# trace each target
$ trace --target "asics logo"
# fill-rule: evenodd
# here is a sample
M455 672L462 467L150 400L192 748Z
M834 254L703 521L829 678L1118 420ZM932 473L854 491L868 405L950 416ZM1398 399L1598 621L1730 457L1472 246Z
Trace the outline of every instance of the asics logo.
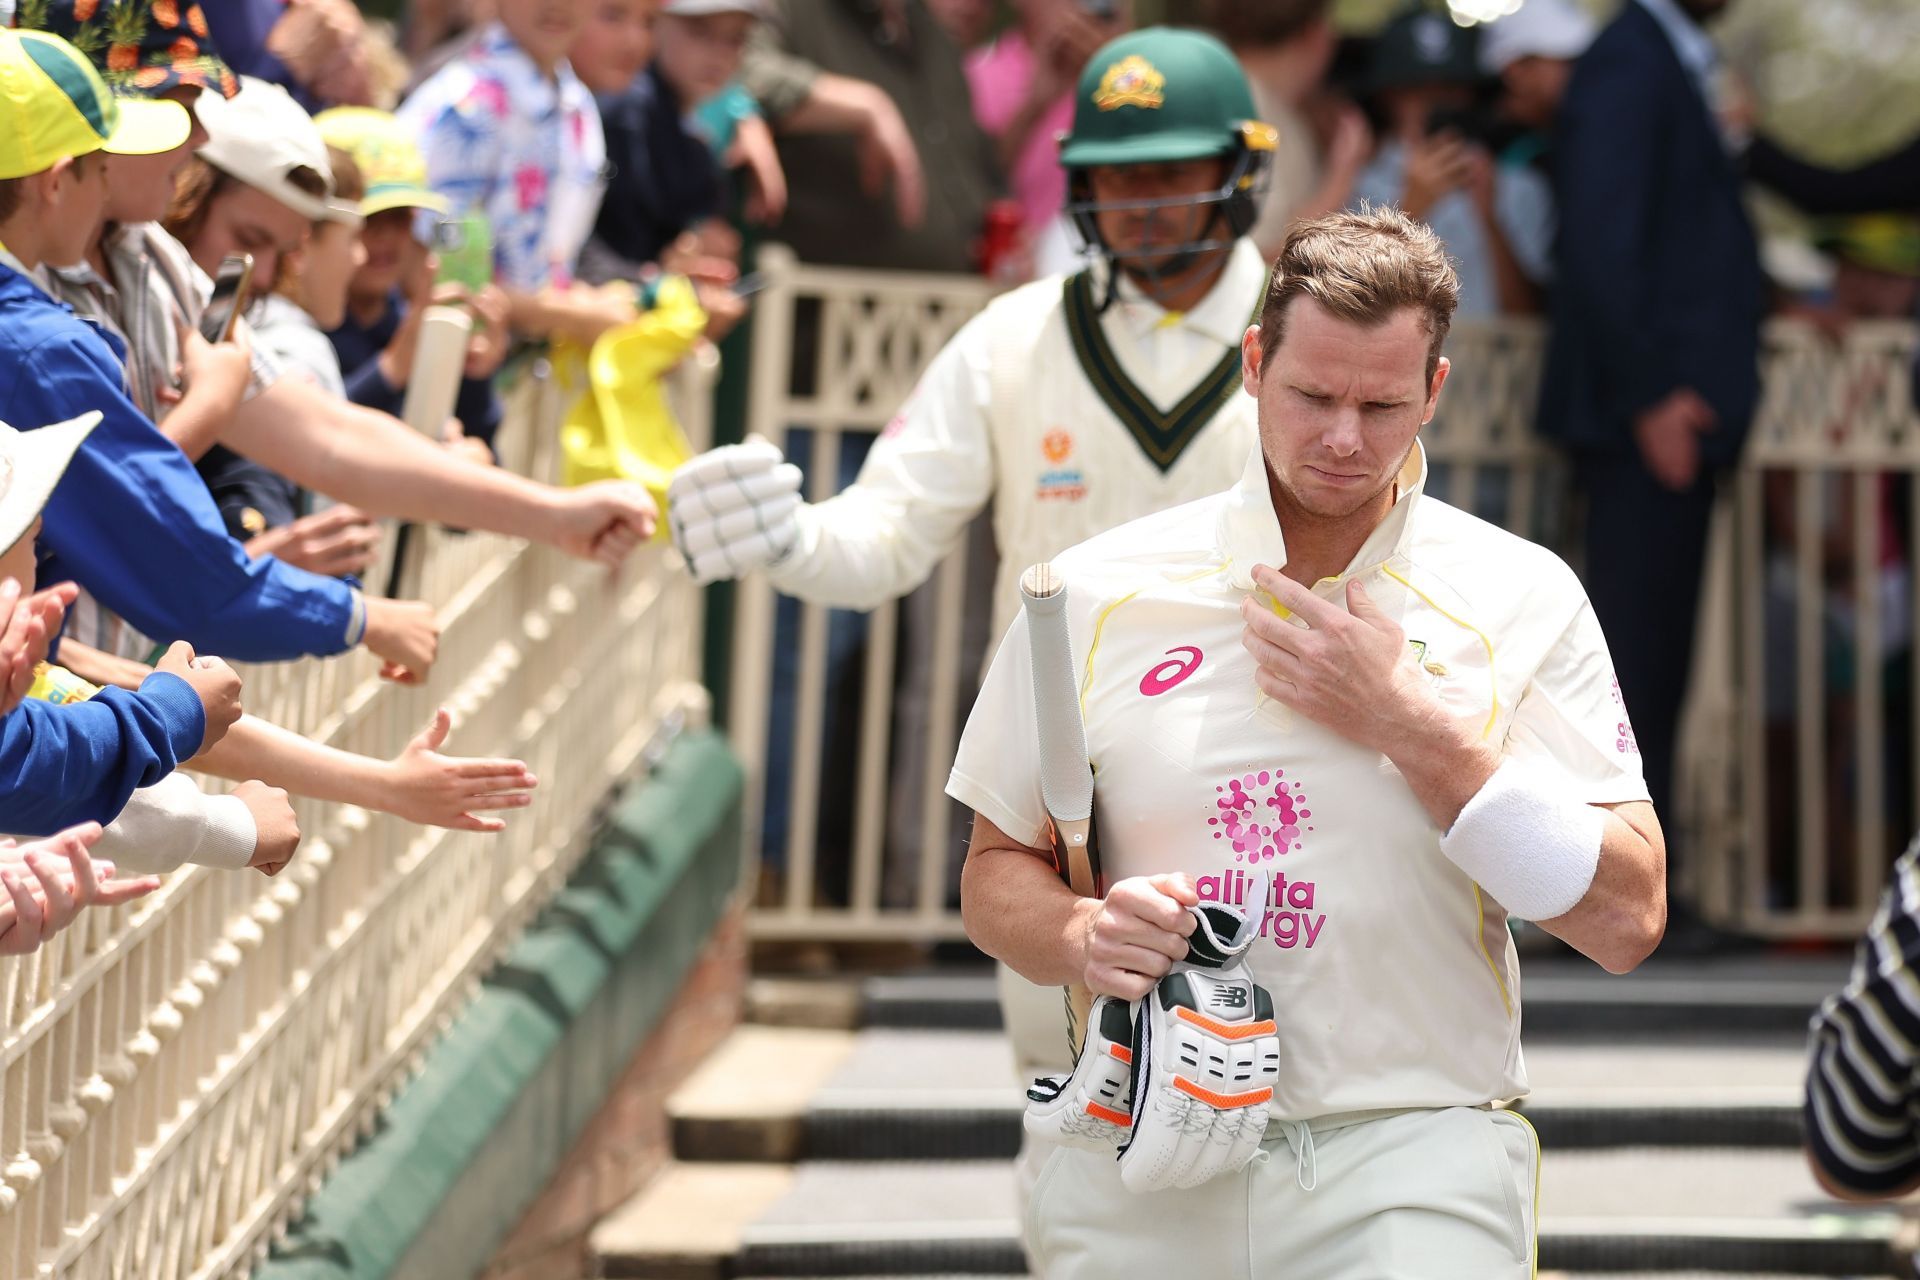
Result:
M1238 986L1222 986L1214 988L1210 1002L1216 1007L1233 1010L1245 1009L1249 1003L1249 994L1246 988Z
M1199 666L1203 658L1203 651L1193 646L1181 646L1167 651L1168 660L1157 665L1147 672L1140 681L1139 690L1143 696L1152 697L1166 693L1186 680ZM1184 659L1176 655L1187 655Z

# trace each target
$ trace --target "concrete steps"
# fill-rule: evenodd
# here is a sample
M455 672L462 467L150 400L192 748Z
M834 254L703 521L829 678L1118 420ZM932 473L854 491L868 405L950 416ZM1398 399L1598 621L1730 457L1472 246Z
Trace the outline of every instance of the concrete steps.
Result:
M836 1065L769 1143L743 1137L739 1111L715 1094L716 1107L690 1105L674 1115L678 1148L697 1159L1010 1159L1018 1150L1022 1089L1001 1034L988 1031L914 1030L886 1027L845 1034ZM1753 1039L1710 1045L1538 1041L1526 1055L1536 1090L1521 1107L1553 1150L1621 1146L1799 1147L1800 1046L1777 1040ZM768 1046L754 1053L778 1054L779 1035L762 1028L745 1039Z
M1755 1271L1802 1276L1890 1275L1895 1221L1883 1210L1844 1210L1822 1199L1795 1155L1703 1150L1683 1153L1626 1148L1552 1156L1542 1184L1540 1266L1578 1274L1691 1267L1713 1275ZM697 1219L711 1227L711 1204L695 1212L687 1194L699 1181L679 1172L665 1201L689 1212L658 1214L626 1224L653 1230L647 1250L600 1251L606 1276L1013 1275L1021 1266L1013 1177L1006 1161L819 1162L784 1170L760 1166L731 1166L738 1182L706 1189L754 1215L731 1232L732 1251L707 1254L712 1271L685 1270L694 1253L674 1229Z
M1021 1093L986 974L939 973L852 983L768 983L750 1001L759 1017L796 1025L745 1025L669 1104L678 1163L647 1193L607 1221L594 1239L602 1276L682 1280L1023 1275L1011 1159L1018 1146ZM1887 1276L1897 1273L1901 1219L1887 1208L1836 1205L1816 1188L1799 1153L1799 1099L1806 1016L1844 976L1844 962L1799 965L1764 962L1735 967L1675 966L1623 980L1548 966L1526 971L1527 1063L1535 1091L1522 1106L1547 1148L1541 1191L1541 1275L1679 1280L1695 1276Z
M1527 1034L1634 1035L1717 1033L1804 1036L1807 1020L1822 998L1838 989L1847 976L1847 956L1790 958L1744 956L1727 959L1651 962L1632 974L1616 977L1581 959L1552 959L1523 964L1522 996ZM1001 1019L990 971L921 973L868 979L861 988L860 1025L960 1029L998 1029Z

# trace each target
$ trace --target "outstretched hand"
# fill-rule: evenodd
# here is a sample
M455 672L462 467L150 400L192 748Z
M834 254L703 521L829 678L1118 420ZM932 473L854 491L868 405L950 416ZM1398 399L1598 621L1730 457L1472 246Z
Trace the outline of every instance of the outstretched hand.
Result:
M47 659L53 637L58 633L66 611L77 597L78 588L70 582L22 597L20 582L10 578L0 581L0 619L4 619L4 628L0 630L0 716L12 711L24 700L32 685L37 666Z
M538 781L523 761L508 759L466 759L439 754L452 729L450 713L441 708L430 722L387 767L386 803L381 807L412 822L463 831L498 832L505 829L504 820L481 814L527 807L532 801L531 791Z
M87 906L116 906L153 892L161 883L157 876L118 881L112 862L93 859L89 851L101 838L102 828L95 822L68 829L46 839L19 845L11 840L0 842L0 933L0 955L28 955L69 924Z

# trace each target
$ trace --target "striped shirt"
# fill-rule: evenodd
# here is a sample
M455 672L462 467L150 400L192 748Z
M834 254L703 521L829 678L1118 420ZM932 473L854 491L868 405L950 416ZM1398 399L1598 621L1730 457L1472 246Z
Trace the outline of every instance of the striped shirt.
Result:
M84 263L71 267L46 266L35 278L59 301L120 340L125 346L125 390L137 406L156 423L163 421L168 407L159 397L161 387L182 392L180 325L196 326L211 296L212 282L192 260L186 248L156 223L131 223L111 228L102 244L111 280ZM69 617L65 634L79 642L118 656L151 662L161 647L84 591ZM235 332L251 343L252 376L243 396L250 400L279 378L280 370L272 355L250 335L244 318L236 322Z
M212 293L212 283L183 246L156 223L135 223L113 227L102 243L112 279L105 278L88 264L45 269L39 279L58 300L120 338L126 345L127 390L137 406L157 423L164 419L166 408L157 395L162 386L178 392L184 389L177 372L181 364L180 324L197 325ZM281 372L272 355L257 343L252 343L252 376L243 396L249 400L272 384ZM253 341L244 317L235 323L235 333Z
M1888 889L1859 948L1850 980L1841 992L1825 1000L1812 1020L1810 1064L1806 1088L1804 1126L1809 1150L1831 1182L1865 1195L1893 1195L1920 1181L1920 1088L1915 1081L1920 1065L1920 876L1920 838L1896 862Z

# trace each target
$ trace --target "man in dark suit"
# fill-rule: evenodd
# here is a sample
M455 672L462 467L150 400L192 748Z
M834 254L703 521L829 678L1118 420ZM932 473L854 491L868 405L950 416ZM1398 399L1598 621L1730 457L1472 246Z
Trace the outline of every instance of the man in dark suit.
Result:
M1715 481L1737 462L1759 396L1757 346L1766 298L1755 236L1741 202L1739 171L1714 109L1718 54L1699 24L1729 0L1629 0L1576 66L1557 124L1555 180L1559 220L1551 340L1539 429L1570 448L1588 502L1586 586L1609 643L1657 812L1670 824L1678 713L1686 691Z

